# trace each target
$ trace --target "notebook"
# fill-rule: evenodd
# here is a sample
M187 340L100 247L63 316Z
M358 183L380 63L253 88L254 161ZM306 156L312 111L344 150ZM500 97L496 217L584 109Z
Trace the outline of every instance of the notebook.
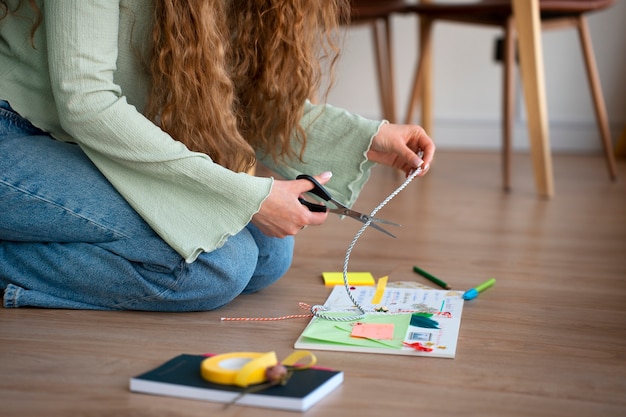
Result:
M236 386L224 385L209 382L203 379L200 372L201 363L208 355L199 355L181 354L147 372L130 379L130 390L133 392L223 403L229 403L239 396L245 389ZM295 371L285 385L276 385L257 392L250 392L237 399L234 404L241 405L297 411L305 411L331 393L343 383L344 375L342 371L314 367Z

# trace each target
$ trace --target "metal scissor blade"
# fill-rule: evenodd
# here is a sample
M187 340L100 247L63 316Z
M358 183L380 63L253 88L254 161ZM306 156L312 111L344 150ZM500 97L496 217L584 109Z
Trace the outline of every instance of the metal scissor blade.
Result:
M368 222L370 219L370 217L366 215L347 208L328 208L327 211L337 214L349 217L364 223ZM396 236L374 223L376 222L380 222L392 225L400 226L399 224L376 218L371 218L370 226L396 239Z
M393 238L395 238L397 237L383 228L374 223L370 223L369 225L375 229L379 231L384 233Z
M360 215L360 220L364 222L368 221L370 218L372 222L373 222L385 224L400 227L402 225L391 221L376 217L370 217L369 215L361 214Z
M371 217L362 213L352 210L346 207L334 208L328 208L327 211L341 215L351 217L364 223L371 219L372 224L373 222L379 223L400 227L402 225L391 221L376 217Z
M356 211L351 209L339 202L332 197L329 201L334 204L338 208L327 210L335 213L351 217L366 223L371 217L371 221L395 226L401 226L401 225L387 220L375 217L370 216Z

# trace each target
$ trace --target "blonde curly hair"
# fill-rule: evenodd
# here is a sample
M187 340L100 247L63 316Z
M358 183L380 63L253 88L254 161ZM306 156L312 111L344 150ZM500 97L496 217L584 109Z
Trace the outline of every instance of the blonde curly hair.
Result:
M342 0L219 0L208 2L204 0L158 0L155 10L155 23L153 31L153 54L151 62L152 87L147 116L159 119L162 128L191 149L208 154L216 162L234 171L246 171L254 165L256 149L274 158L297 157L291 143L293 136L305 146L306 136L299 124L305 101L320 88L323 73L321 61L327 57L331 71L339 54L337 28L348 16L349 2Z

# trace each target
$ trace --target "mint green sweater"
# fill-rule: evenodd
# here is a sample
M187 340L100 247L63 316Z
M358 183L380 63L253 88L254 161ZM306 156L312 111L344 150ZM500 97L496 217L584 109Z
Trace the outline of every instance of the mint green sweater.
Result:
M126 200L168 244L191 263L204 251L210 252L223 245L227 238L241 231L259 209L271 189L274 179L233 172L213 162L207 155L190 151L180 142L171 137L143 115L149 88L149 79L146 68L146 53L149 42L153 6L150 0L82 0L40 1L45 20L35 33L33 49L29 39L32 13L27 5L23 5L18 18L13 15L0 21L0 99L7 100L17 112L60 141L76 142ZM277 165L259 155L260 161L284 178L293 179L300 173L316 174L329 169L334 175L328 187L338 199L349 205L353 204L368 178L372 163L367 161L366 153L382 122L365 119L329 105L317 106L307 103L302 125L307 130L308 140L302 161L292 160Z

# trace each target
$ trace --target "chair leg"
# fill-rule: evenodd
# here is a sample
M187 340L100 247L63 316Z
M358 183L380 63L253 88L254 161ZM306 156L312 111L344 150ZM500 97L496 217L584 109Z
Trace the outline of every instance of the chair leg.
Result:
M421 47L424 51L424 61L421 75L422 79L422 107L421 126L429 135L433 135L434 124L433 89L434 84L432 36L432 29L434 21L430 20L420 31Z
M597 70L596 63L586 18L582 14L578 20L578 30L585 61L588 78L598 125L605 154L608 169L611 180L617 180L617 175L615 157L610 132L608 119L601 87Z
M502 171L503 189L508 192L511 188L511 164L514 114L515 80L514 74L515 64L515 45L514 22L512 18L508 18L504 27L505 37L504 41L503 86L503 100L502 131Z
M397 118L395 100L396 99L395 92L395 78L394 76L395 72L393 55L392 24L389 15L385 20L385 37L386 43L385 47L386 51L387 73L387 78L388 82L387 86L388 92L388 101L389 115L388 120L392 123L396 123L398 119Z
M392 123L396 123L395 98L395 89L393 71L393 58L391 36L391 24L389 16L382 19L376 20L372 23L373 31L373 39L377 69L379 89L379 93L382 107L383 117Z
M422 112L422 116L421 125L429 135L432 135L432 82L431 78L432 56L432 28L433 20L420 17L420 26L419 30L420 42L419 58L413 81L405 122L407 124L411 123L414 114L418 103L421 98Z

